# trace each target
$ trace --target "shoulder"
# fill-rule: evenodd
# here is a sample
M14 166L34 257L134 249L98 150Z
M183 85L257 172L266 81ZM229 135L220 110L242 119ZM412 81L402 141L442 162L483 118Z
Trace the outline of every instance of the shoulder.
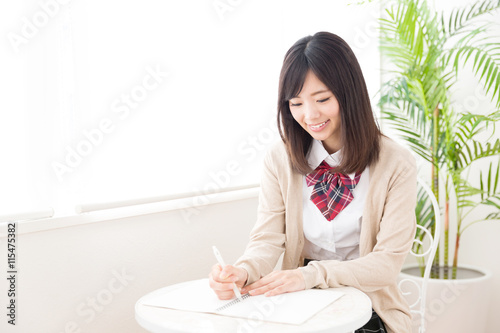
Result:
M276 174L281 176L279 177L291 177L295 172L293 171L285 143L280 139L270 145L268 149L264 158L264 164L265 168L272 170Z
M416 169L416 162L415 158L409 149L403 146L392 139L384 136L382 136L380 142L380 152L378 161L375 163L375 167L381 171L391 172L392 173L398 170L403 171L410 171L414 172Z
M403 146L392 139L388 137L382 136L380 142L380 150L381 156L387 158L389 157L394 160L399 160L411 162L416 161L413 155L409 149Z
M285 143L280 139L271 144L267 151L267 156L277 157L279 158L287 155L287 152Z
M277 141L276 141L270 145L266 153L265 160L266 163L269 163L283 165L287 164L288 160L288 158L287 149L285 144L281 139Z

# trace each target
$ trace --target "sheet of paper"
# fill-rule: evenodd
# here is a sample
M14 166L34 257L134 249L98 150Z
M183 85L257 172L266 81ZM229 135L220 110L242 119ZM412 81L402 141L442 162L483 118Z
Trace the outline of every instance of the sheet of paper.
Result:
M268 297L262 295L256 296L252 296L221 311L215 310L231 301L223 300L219 300L216 295L209 286L208 279L203 279L190 282L179 287L162 294L158 294L144 300L143 303L145 305L197 312L214 313L229 316L269 321L274 322L300 325L330 304L340 298L344 294L338 291L328 290L312 289Z

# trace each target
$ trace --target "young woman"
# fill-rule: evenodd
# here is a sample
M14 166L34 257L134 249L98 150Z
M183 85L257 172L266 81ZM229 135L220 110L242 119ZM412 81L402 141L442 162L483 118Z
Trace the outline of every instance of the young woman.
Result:
M371 320L357 332L411 332L409 308L396 285L397 277L415 235L416 173L415 160L408 151L381 134L374 118L361 69L350 47L338 36L324 31L296 42L286 54L280 75L278 103L278 126L282 140L270 149L264 160L257 221L251 233L250 241L244 254L234 265L228 265L222 271L220 265L214 265L209 276L211 286L221 300L233 298L232 282L242 289L242 293L273 295L316 287L321 288L352 286L365 292L371 299L374 311ZM272 271L284 251L282 270Z

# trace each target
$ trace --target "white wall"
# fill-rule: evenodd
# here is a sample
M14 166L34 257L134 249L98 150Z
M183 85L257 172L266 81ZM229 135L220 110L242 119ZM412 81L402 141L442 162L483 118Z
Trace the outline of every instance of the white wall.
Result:
M257 196L251 195L246 199L197 207L195 214L187 215L185 210L181 209L126 218L115 219L69 227L21 234L29 228L19 224L18 247L17 324L14 328L6 323L5 308L7 284L3 274L0 283L2 309L1 332L52 333L72 332L91 333L122 333L143 332L134 319L134 304L140 297L153 290L179 282L206 277L211 267L216 261L211 250L211 245L217 245L227 262L233 262L241 255L248 241L248 234L256 219ZM5 238L0 238L1 253L5 253ZM6 259L2 255L0 268L4 273ZM95 311L90 304L93 299L98 299ZM0 232L5 232L5 226L0 226ZM122 276L122 281L116 279L117 274ZM43 226L43 221L38 221L38 227Z

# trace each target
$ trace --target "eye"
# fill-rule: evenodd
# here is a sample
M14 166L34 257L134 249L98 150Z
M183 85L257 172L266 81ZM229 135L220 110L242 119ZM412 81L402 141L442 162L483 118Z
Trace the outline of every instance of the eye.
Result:
M302 103L294 103L290 101L289 100L290 107L296 107L302 105Z
M316 102L323 103L329 100L331 98L330 97L320 100L319 100Z

